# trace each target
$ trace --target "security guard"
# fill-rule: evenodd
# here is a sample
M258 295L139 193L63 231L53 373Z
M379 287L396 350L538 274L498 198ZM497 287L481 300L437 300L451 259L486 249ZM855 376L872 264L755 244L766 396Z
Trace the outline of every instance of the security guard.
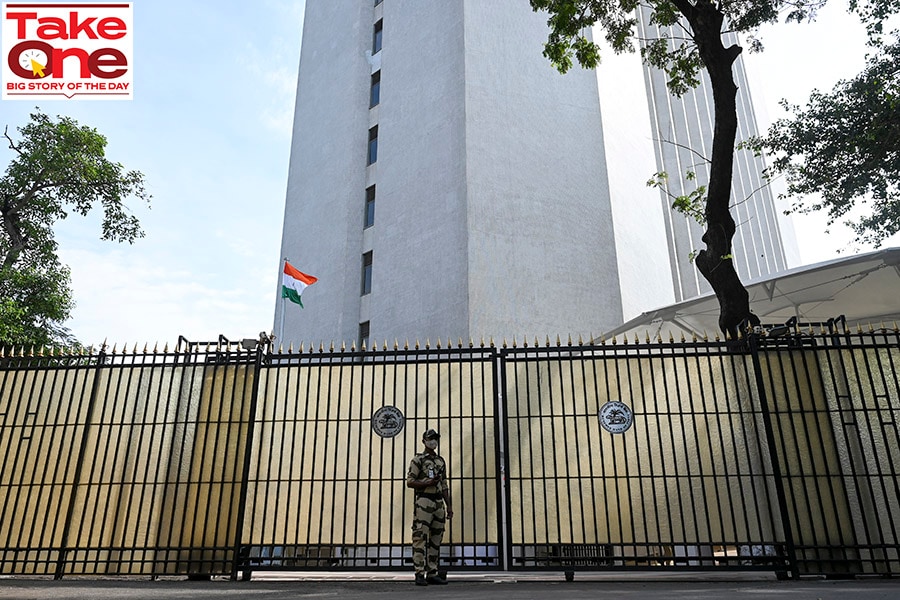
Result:
M416 585L447 584L446 579L440 576L437 571L440 548L445 528L445 520L453 517L449 488L446 479L446 462L436 452L440 435L433 429L428 429L423 435L424 452L418 454L411 460L407 476L406 486L415 490L414 513L412 543Z

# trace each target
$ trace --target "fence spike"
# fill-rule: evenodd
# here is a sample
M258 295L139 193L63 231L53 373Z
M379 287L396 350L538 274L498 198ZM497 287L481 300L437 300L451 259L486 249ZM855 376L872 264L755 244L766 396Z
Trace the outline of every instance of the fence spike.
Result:
M639 336L637 332L635 332L634 335L634 344L638 345L640 342Z
M148 344L149 343L145 342L142 353L146 355L148 352Z
M436 348L439 349L441 349L442 348L441 341L440 337L438 337L436 344Z
M383 339L383 343L382 350L385 351L388 349L388 343L386 339ZM375 345L373 345L373 351L377 350L377 344Z
M674 338L673 334L670 329L669 332L669 343L674 343Z
M578 344L579 346L583 346L584 345L583 338L581 334L579 334L578 339Z
M320 340L318 351L320 353L324 353L324 344L322 340Z
M492 334L489 338L489 347L493 348L495 347L495 343Z
M539 338L535 335L533 346L536 348L538 348L540 344L539 342Z
M44 346L42 343L41 347L40 345L37 352L37 356L42 357L44 354ZM52 351L50 355L52 356Z
M473 348L474 346L474 342L472 337L470 335L468 345L469 348Z
M872 326L871 320L868 324L868 327L869 333L873 333L874 331L873 324Z
M408 338L406 338L404 346L404 349L407 350L409 349L409 343Z
M744 331L742 328L738 328L737 333L737 339L742 340L744 337Z
M527 336L523 336L523 347L527 349L529 344ZM514 339L514 344L515 342L515 337Z
M416 339L415 346L414 346L416 350L420 349L420 343L418 339Z
M696 333L697 332L692 330L692 342L697 342L698 340L698 338Z
M549 335L548 333L545 337L545 347L550 347L551 345L551 341L549 337Z
M505 336L503 340L502 346L504 349L507 348L507 342Z
M856 333L859 334L863 333L862 332L861 326L859 322L857 322L857 329Z
M567 340L567 344L568 346L572 346L572 340L571 333L569 333L568 336Z
M450 337L448 335L447 346L448 348L452 348L452 341Z
M605 345L606 343L605 335L603 334L601 334L600 339L600 345Z
M483 348L485 347L485 341L483 335L482 335L480 339L480 347Z
M615 335L614 334L611 340L611 344L613 345L617 345L617 340Z
M397 351L399 348L399 343L397 338L396 337L393 346L393 350Z
M6 358L5 357L5 346L0 345L0 359Z
M898 329L897 322L895 321L893 321L893 330L896 334L899 330Z
M426 338L425 347L425 349L430 349L430 342L429 338Z
M718 330L715 334L715 340L716 342L720 342L720 336Z
M111 353L111 354L115 355L117 351L117 344L115 343L114 342L113 347Z

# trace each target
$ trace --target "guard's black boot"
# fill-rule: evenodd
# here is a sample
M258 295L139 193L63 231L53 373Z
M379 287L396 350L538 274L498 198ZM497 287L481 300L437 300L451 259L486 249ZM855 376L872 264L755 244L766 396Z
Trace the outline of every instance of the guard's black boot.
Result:
M428 583L424 574L420 573L416 573L415 576L415 584L418 586L426 586L429 584Z
M440 576L439 574L435 573L436 574L429 575L426 579L427 584L438 585L446 585L447 583L446 579Z

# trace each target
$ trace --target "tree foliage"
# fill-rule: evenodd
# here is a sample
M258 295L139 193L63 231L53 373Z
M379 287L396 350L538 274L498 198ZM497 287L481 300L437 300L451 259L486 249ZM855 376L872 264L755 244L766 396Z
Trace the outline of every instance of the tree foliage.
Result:
M108 160L105 155L107 139L95 130L67 117L52 118L39 111L31 114L30 122L17 128L18 136L11 135L7 126L4 132L12 157L0 182L0 346L73 342L64 324L74 305L70 288L69 269L59 262L53 226L72 211L83 216L96 207L102 210L101 239L132 243L144 235L137 218L131 214L125 202L133 197L148 203L150 198L145 188L143 174L137 171L126 171L121 164Z
M667 72L669 91L678 97L699 83L700 70L705 68L713 92L715 120L708 182L703 209L706 229L702 238L706 246L696 256L694 263L716 294L720 307L719 327L724 333L735 336L741 323L757 324L759 320L750 310L749 297L733 265L732 240L737 227L730 212L733 165L737 127L736 91L731 67L743 49L726 34L737 32L749 35L753 47L760 48L754 34L759 26L776 21L783 13L787 20L801 21L813 18L825 0L726 0L716 3L704 0L529 0L533 9L548 11L550 32L543 53L563 74L573 65L573 58L586 68L595 68L600 61L600 48L590 37L590 27L597 25L615 53L632 50L639 41L643 62ZM649 24L662 26L658 39L639 39L636 28L638 18L646 18Z
M830 93L813 91L805 107L790 105L783 99L781 103L793 116L776 120L764 137L749 140L748 145L758 153L765 151L775 157L767 173L771 177L785 175L788 190L781 196L792 200L791 210L796 212L827 211L829 224L847 218L853 208L862 208L863 215L846 223L854 230L858 241L879 245L888 237L900 231L900 38L890 43L875 43L863 71L852 79L839 81Z

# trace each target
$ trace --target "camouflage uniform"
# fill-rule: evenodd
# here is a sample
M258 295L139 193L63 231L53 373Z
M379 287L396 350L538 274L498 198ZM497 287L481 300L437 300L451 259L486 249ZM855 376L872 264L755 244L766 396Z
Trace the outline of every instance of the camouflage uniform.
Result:
M412 542L414 567L417 574L432 576L437 574L439 553L445 527L446 514L442 493L447 489L445 460L439 456L421 452L415 456L410 463L406 482L422 481L441 475L441 479L437 484L416 491L414 507Z

